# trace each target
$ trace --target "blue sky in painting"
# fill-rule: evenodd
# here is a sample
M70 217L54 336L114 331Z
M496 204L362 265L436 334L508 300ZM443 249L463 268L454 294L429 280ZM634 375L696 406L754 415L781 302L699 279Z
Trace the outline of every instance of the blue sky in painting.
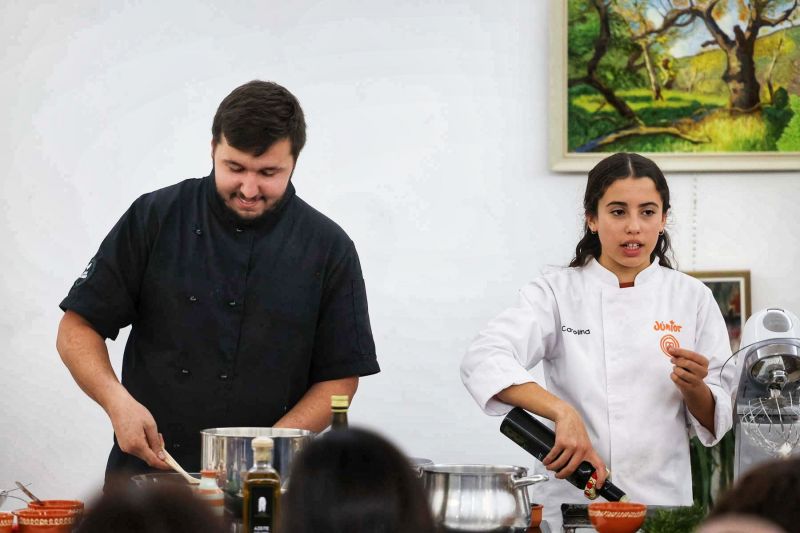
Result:
M670 53L675 57L692 56L702 51L716 48L716 46L702 48L702 42L710 41L711 37L704 24L696 19L693 24L681 31L681 37L677 39L670 49ZM729 8L725 14L718 22L719 26L732 37L734 24L743 24L738 20L736 0L728 0ZM654 6L647 9L647 17L655 24L659 25L662 21L662 16ZM788 22L776 28L763 27L759 33L760 37L779 29L789 26ZM651 1L651 5L660 3Z

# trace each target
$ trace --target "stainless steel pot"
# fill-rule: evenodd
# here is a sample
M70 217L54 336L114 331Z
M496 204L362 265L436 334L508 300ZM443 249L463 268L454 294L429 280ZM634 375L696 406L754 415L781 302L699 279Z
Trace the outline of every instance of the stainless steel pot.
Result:
M274 443L272 464L281 476L282 486L287 485L292 461L300 450L313 439L314 433L308 430L276 428L244 427L234 427L232 428L214 428L201 430L201 469L216 470L219 474L218 479L223 490L232 495L240 495L242 486L242 476L253 466L253 454L250 443L255 437L264 436L272 438Z
M447 530L462 531L480 531L525 529L530 523L530 500L526 486L548 480L546 475L527 476L527 469L519 466L467 464L432 464L419 466L424 489L437 523Z

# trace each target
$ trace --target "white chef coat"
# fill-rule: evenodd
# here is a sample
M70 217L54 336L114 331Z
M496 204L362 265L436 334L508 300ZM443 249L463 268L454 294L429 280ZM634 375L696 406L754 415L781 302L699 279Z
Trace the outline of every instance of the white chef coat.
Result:
M467 389L487 414L504 415L512 408L494 396L509 386L534 381L528 371L542 361L547 390L578 409L595 450L611 470L613 479L633 501L656 505L692 505L689 438L696 434L706 447L715 444L732 426L731 392L734 370L732 363L722 368L731 353L725 322L710 290L698 280L654 262L636 276L634 287L620 288L617 276L592 259L586 266L549 272L520 290L519 303L493 319L471 344L461 364L461 377ZM672 362L662 349L662 338L670 334L682 347L699 353L710 359L706 382L715 398L714 435L705 429L689 412L676 385L671 381ZM581 490L550 475L551 480L533 487L533 499L544 505L545 516L552 526L561 527L560 503L588 503Z

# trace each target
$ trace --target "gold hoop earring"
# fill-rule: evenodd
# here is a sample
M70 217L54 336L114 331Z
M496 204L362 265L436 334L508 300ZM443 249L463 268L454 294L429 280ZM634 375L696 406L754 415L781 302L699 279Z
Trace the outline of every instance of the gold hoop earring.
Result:
M666 231L662 230L658 233L659 236L663 236L665 232Z
M591 235L597 235L597 231L590 230Z

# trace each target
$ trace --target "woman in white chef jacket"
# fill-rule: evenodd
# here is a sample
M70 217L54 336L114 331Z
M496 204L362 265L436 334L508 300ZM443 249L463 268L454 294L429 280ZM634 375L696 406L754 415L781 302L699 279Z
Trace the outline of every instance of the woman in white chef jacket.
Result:
M461 364L462 381L483 410L490 415L503 415L516 405L554 422L556 445L543 462L556 478L536 487L536 499L544 504L545 516L551 524L561 524L560 503L588 503L582 492L564 480L584 459L596 466L599 486L611 470L615 483L634 501L655 505L692 505L689 438L695 434L706 447L715 444L733 425L730 395L733 369L719 374L731 351L723 318L709 289L698 280L673 269L667 256L672 252L665 226L669 206L669 188L661 171L651 160L636 154L619 153L602 160L589 173L584 200L585 228L570 267L547 273L521 289L517 304L493 319L471 344ZM547 389L533 381L528 371L542 362Z

